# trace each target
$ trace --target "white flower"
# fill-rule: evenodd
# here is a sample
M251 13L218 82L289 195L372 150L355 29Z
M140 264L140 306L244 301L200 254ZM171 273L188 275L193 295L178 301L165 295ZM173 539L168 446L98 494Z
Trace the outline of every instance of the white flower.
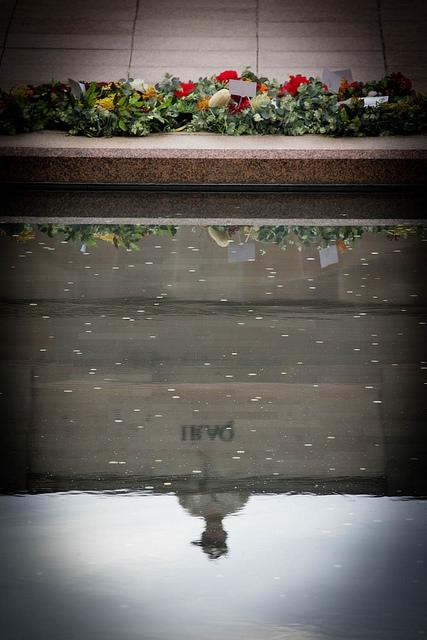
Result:
M259 94L253 98L251 102L252 106L252 108L256 111L266 107L270 105L270 97L264 94Z
M146 86L144 80L140 79L134 79L128 84L135 90L141 92L141 93L145 91Z
M262 118L260 114L259 113L255 113L253 116L253 120L256 122L258 122L262 120Z
M216 107L222 107L227 105L231 99L231 95L228 89L221 89L211 96L209 103L209 108Z

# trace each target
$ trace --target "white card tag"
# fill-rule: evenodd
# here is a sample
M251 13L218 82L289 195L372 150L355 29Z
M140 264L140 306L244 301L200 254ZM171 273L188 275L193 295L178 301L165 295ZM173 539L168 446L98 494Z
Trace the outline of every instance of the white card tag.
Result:
M237 244L232 242L228 247L228 262L232 263L252 261L255 261L255 243L243 243Z
M332 71L326 68L322 71L322 81L328 86L329 90L334 92L338 92L341 81L344 80L350 83L353 81L352 73L351 69L345 69Z
M320 265L322 269L333 264L335 264L339 261L337 248L335 244L328 247L320 249L319 251Z
M77 99L79 99L85 94L86 90L85 85L70 78L68 79L68 83L70 86L71 92L73 96Z
M231 95L234 95L242 97L253 97L256 95L257 83L253 82L237 80L230 80L228 87Z
M389 96L370 96L368 97L364 97L363 99L365 108L366 107L374 107L378 105L383 103L387 103L389 99Z

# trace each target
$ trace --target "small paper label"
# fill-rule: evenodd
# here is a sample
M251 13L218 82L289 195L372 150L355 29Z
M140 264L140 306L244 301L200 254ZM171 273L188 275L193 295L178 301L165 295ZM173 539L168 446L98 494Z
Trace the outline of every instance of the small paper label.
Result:
M232 263L252 261L255 261L255 243L243 243L237 244L232 242L228 247L228 262Z
M363 99L365 108L366 107L374 107L378 105L383 103L387 103L389 99L389 96L370 96L368 97L364 97Z
M322 269L333 264L335 264L339 261L337 248L335 244L328 247L320 249L319 251L320 265Z
M237 80L230 80L228 87L231 95L250 98L256 96L257 83L253 82Z
M353 81L352 73L351 69L345 69L332 71L326 68L327 69L323 69L322 76L322 81L328 86L329 90L334 92L338 92L341 81L344 80L350 83Z
M85 85L70 78L68 79L68 83L70 86L71 92L73 96L77 99L79 99L85 94L86 90Z

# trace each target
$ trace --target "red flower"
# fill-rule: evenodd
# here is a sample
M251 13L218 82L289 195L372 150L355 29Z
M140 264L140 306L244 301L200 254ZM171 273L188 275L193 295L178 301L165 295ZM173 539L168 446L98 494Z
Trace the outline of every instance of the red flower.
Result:
M219 74L215 77L218 82L224 83L230 80L239 80L239 76L236 70L225 70Z
M340 98L357 97L361 97L362 95L364 85L363 82L358 81L354 81L350 83L344 79L341 80L338 92Z
M175 97L180 98L182 98L188 95L194 91L197 85L195 83L189 82L180 82L180 89L176 90L175 93Z
M283 96L286 93L296 96L298 92L298 89L300 85L309 83L309 79L307 77L299 75L293 76L295 75L290 75L290 78L288 82L282 85L279 90L279 96Z
M251 104L250 100L247 97L231 96L233 100L229 103L229 112L233 114L235 114L239 113L250 106Z
M405 92L410 91L412 87L412 81L408 78L404 76L400 71L396 73L392 73L390 77L393 83L398 90Z

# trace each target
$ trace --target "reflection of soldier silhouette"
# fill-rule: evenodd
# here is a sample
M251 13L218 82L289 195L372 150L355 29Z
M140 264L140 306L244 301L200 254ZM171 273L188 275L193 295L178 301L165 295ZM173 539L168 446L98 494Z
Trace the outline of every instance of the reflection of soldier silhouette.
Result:
M194 541L192 544L200 546L210 559L216 559L226 554L228 550L226 542L227 534L223 527L223 518L241 510L247 501L248 497L247 493L229 492L218 493L210 492L212 493L184 494L179 496L179 501L182 507L192 515L205 518L206 527L199 541Z

